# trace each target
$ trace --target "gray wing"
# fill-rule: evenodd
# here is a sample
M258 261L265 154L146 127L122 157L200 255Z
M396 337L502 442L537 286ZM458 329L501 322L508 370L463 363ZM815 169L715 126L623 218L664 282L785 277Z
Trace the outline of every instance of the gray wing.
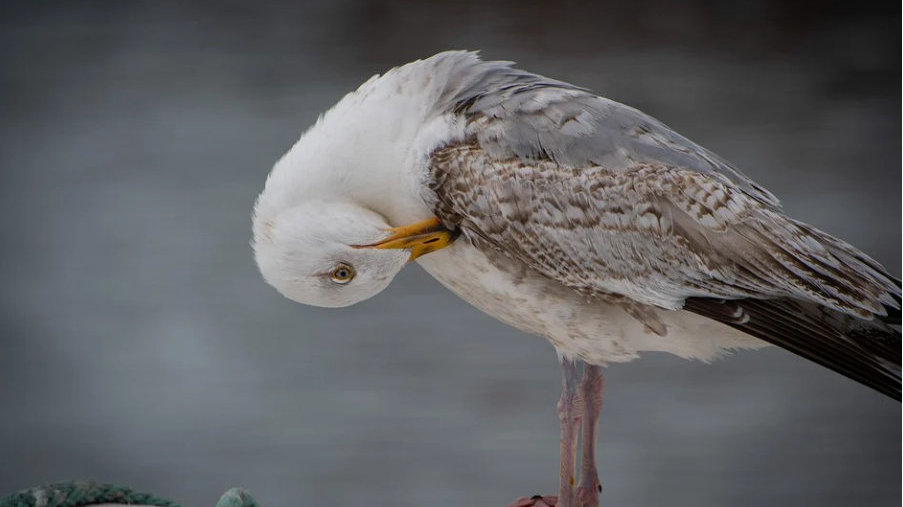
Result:
M612 170L598 165L571 169L551 160L497 159L475 143L444 147L434 152L431 160L432 188L436 196L435 213L448 227L459 229L477 248L491 248L587 296L612 300L612 296L669 309L683 308L737 328L814 361L895 398L900 399L900 285L874 261L847 244L805 224L789 219L775 208L751 196L730 181L677 167L645 164ZM666 330L650 326L653 331L666 335Z
M439 109L456 114L465 124L464 142L438 149L431 157L431 188L435 193L435 212L448 227L457 228L478 248L491 248L591 298L596 296L674 309L681 308L718 320L817 362L895 398L900 399L900 283L880 265L850 245L782 214L778 199L720 158L641 112L565 83L511 68L508 62L481 62L474 54L455 52L441 56L451 67L447 88L438 101Z
M733 299L787 297L812 302L864 319L887 315L887 306L898 307L899 289L893 279L875 262L851 246L808 225L793 220L724 179L661 163L611 169L603 166L567 167L555 161L495 157L476 143L444 147L432 154L432 187L438 199L434 211L448 226L459 227L471 240L499 250L539 272L587 295L617 294L638 302L671 309L681 308L688 297Z
M436 103L440 111L453 111L467 117L467 133L492 157L502 160L514 157L524 159L549 159L567 167L603 166L615 171L640 164L659 164L691 170L732 184L755 199L771 207L779 207L778 199L720 157L682 136L655 119L638 110L599 96L573 85L511 67L512 62L480 61L475 53L452 51L438 55L434 64L446 70L447 82L445 91Z

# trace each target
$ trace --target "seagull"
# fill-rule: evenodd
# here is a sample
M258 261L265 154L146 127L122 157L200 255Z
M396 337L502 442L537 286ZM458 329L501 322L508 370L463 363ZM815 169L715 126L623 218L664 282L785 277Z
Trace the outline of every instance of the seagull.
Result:
M900 401L901 281L853 246L784 214L777 198L723 159L642 112L567 83L515 68L512 62L482 61L477 52L449 51L375 75L325 113L274 166L254 207L252 247L263 278L288 299L312 306L343 307L368 299L386 288L398 272L413 260L462 299L505 323L551 341L562 365L562 393L558 405L561 433L559 490L557 496L520 497L513 506L598 506L601 488L595 463L595 440L602 398L602 366L637 359L642 351L665 351L683 358L707 361L731 351L777 345ZM582 457L577 475L578 443Z

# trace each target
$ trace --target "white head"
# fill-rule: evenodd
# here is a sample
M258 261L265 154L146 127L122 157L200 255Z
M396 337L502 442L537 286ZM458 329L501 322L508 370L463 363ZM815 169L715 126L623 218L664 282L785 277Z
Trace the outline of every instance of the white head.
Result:
M378 242L390 235L389 226L381 216L371 211L348 203L310 201L284 211L274 218L254 221L254 246L257 263L266 281L286 297L300 303L328 307L347 306L371 297L384 289L412 256L406 250L360 247Z
M325 307L343 307L368 299L385 289L400 270L412 259L447 246L454 237L434 219L403 227L391 228L379 214L358 205L340 201L322 201L312 200L286 210L271 218L255 217L253 228L256 261L265 280L286 297L300 303Z
M449 136L445 111L453 93L448 90L449 77L462 67L472 68L481 62L474 54L453 51L395 69L380 77L376 76L340 101L317 121L273 168L255 206L253 222L253 244L257 263L266 281L288 298L301 303L329 307L347 306L373 296L383 290L408 261L448 245L454 238L434 219L392 228L386 215L403 224L422 219L430 213L420 194L416 163Z

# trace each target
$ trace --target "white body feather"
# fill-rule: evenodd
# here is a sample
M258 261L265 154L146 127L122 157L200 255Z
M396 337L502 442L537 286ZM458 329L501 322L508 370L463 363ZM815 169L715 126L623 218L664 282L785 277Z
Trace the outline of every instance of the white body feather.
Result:
M577 292L529 271L523 267L513 269L505 259L491 258L465 241L459 241L452 246L417 260L424 269L465 301L498 319L523 331L547 338L554 346L559 354L569 358L578 358L593 364L631 361L645 351L667 352L688 359L710 360L732 349L764 347L766 343L718 322L681 310L654 309L656 316L667 328L666 336L661 336L648 330L643 323L629 315L619 306L598 301L589 301Z

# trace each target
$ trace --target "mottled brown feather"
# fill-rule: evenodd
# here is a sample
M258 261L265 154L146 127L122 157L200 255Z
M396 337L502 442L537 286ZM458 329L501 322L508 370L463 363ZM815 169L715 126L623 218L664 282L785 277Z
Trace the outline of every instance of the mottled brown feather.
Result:
M436 194L435 213L448 227L458 229L480 248L493 248L537 272L591 298L632 303L634 316L642 320L642 305L693 311L795 352L899 399L900 331L890 325L899 312L899 284L875 262L851 246L808 225L786 217L777 207L753 196L727 178L663 164L645 163L611 169L600 165L568 166L547 158L503 157L491 155L474 140L437 149L431 157L431 190ZM661 335L665 330L647 326Z

